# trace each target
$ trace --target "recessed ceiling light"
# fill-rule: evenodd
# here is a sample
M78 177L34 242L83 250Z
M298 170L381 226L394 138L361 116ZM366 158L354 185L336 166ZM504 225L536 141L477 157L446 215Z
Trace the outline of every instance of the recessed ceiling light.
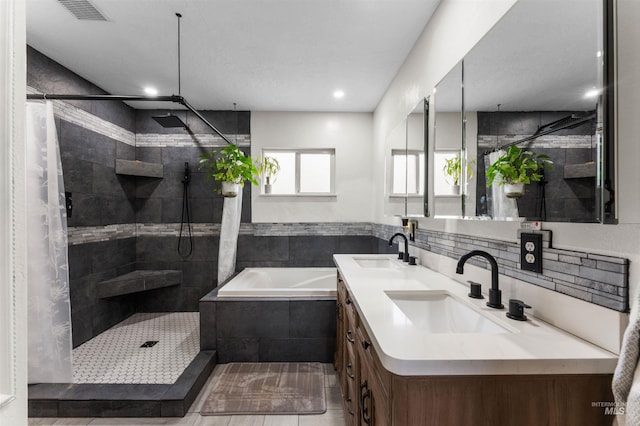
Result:
M336 90L333 94L334 98L339 99L343 98L344 96L344 92L341 90Z
M600 93L600 91L601 90L593 88L595 89L591 89L586 92L585 91L584 97L587 98L592 98L597 97Z
M144 89L144 93L149 96L156 96L158 95L158 91L156 88L150 87L145 87Z

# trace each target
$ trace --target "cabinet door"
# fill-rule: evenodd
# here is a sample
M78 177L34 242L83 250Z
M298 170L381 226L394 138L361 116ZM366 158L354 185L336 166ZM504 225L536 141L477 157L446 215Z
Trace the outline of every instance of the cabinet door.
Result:
M389 414L386 397L382 391L379 381L372 369L370 365L361 354L358 358L359 364L360 381L359 390L359 404L360 424L371 426L385 426L390 424L389 419Z

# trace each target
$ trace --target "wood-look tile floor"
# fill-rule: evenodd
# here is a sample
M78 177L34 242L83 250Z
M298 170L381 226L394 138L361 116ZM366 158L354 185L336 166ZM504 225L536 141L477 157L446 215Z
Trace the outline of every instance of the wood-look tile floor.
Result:
M325 385L327 410L324 414L316 415L242 415L220 416L200 416L200 410L206 397L213 386L221 367L217 366L189 410L186 416L182 418L29 418L29 426L108 426L112 425L123 426L147 426L164 425L187 426L345 426L344 417L342 408L341 397L337 375L333 368L332 364L325 364Z

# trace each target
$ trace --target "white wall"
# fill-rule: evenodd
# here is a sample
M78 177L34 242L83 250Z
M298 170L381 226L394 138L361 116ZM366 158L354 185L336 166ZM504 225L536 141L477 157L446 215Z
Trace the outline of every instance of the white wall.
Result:
M297 112L252 112L251 121L252 157L258 158L263 148L335 148L335 197L287 196L263 196L255 187L252 193L252 222L369 222L373 220L373 210L372 206L373 186L370 178L372 159L371 151L372 139L372 121L373 117L371 113L319 113Z
M640 105L636 102L640 97L640 57L637 50L637 41L640 37L640 30L636 23L640 20L640 3L636 0L618 0L618 68L617 105L618 167L619 185L617 199L619 206L621 225L544 223L544 227L553 231L553 243L555 247L625 257L631 259L630 274L631 301L634 307L640 284L640 203L640 192L637 187L640 180L640 168L636 166L640 158L640 147L636 117L640 114ZM509 0L443 0L384 96L374 113L374 139L375 147L374 162L380 164L386 135L395 123L403 119L411 110L419 98L428 95L436 84L516 1ZM513 241L517 240L517 223L451 220L438 220L426 218L419 221L420 228ZM384 215L381 198L376 196L376 222L399 224L397 219ZM376 178L376 187L382 189L382 182Z
M27 350L27 314L26 287L26 246L24 216L26 211L25 194L24 130L26 75L26 34L24 1L4 0L0 2L0 314L0 394L16 396L14 400L0 406L0 425L27 425Z
M517 0L442 0L426 27L380 102L374 113L374 164L383 164L385 139L390 130L406 117L413 109L420 99L430 95L437 82L441 80L503 15ZM378 189L375 200L376 222L394 224L399 224L399 220L384 213L384 199ZM376 187L381 188L384 183L379 175L371 175Z

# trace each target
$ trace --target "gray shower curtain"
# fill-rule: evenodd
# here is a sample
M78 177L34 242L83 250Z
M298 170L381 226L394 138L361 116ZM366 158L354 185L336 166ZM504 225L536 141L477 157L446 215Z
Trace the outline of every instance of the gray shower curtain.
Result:
M27 102L27 188L28 210L27 216L28 264L28 383L72 383L72 347L67 248L67 231L64 189L61 162L54 119L52 102Z

